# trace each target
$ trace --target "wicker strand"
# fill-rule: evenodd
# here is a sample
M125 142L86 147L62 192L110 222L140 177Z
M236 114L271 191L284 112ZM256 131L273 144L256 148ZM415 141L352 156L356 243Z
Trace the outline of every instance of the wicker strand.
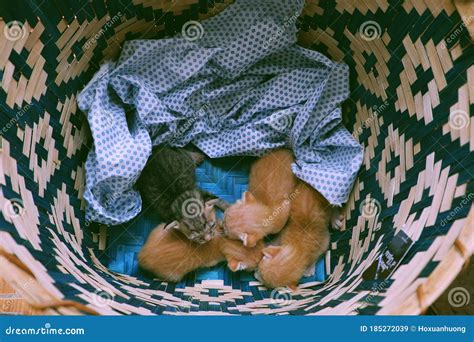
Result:
M426 292L424 288L424 283L423 283L418 286L416 291L417 297L418 300L421 313L423 314L428 310L429 306L428 302L427 304L427 299Z
M83 304L71 300L67 300L53 299L53 300L42 302L44 303L39 303L27 300L28 304L33 308L39 310L45 310L49 309L58 310L67 307L71 307L76 309L80 312L92 315L99 315L99 313ZM5 251L4 249L0 248L0 256L2 256L10 263L15 267L24 272L29 276L35 281L38 282L38 281L32 271L19 259L15 256ZM47 291L44 289L45 293Z
M81 312L92 315L99 315L99 313L85 305L71 300L53 300L48 302L40 303L29 303L33 308L41 310L53 309L56 310L67 307L71 307L76 309Z
M471 254L468 250L468 248L459 238L454 242L454 246L458 251L461 255L465 262L463 266L463 270L465 270L468 266L470 262Z
M13 264L20 269L25 272L32 277L35 278L34 274L32 272L19 258L14 255L7 252L2 248L0 246L0 256L2 256L6 258L9 262Z
M471 1L461 0L454 0L455 5L470 34L470 35L473 41L474 39L474 5Z

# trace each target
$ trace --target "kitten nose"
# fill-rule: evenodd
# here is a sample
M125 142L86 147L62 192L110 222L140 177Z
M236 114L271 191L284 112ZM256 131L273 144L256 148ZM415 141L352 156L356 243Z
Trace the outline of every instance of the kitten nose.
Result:
M205 241L210 241L212 238L213 237L209 234L207 235L205 235Z

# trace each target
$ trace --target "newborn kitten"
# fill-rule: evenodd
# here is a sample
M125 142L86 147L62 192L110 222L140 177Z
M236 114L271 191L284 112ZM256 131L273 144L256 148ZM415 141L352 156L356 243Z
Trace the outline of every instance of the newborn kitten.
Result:
M290 218L287 225L280 235L280 246L269 246L263 249L264 256L258 267L256 278L263 282L266 286L272 288L288 286L294 290L305 272L328 248L330 240L328 228L331 216L331 211L328 203L323 196L306 183L299 181L296 188L298 195L292 200Z
M141 194L145 206L157 211L162 221L168 223L175 221L178 229L189 239L201 243L208 241L213 237L215 226L215 221L209 219L205 210L205 202L215 197L197 187L195 175L196 162L202 161L202 155L180 149L161 146L154 150L137 182L137 187ZM215 204L224 211L228 206L224 201L216 199Z
M289 216L291 196L295 196L295 189L296 179L291 170L291 164L295 161L291 151L285 149L281 149L269 153L258 160L252 165L249 180L249 191L244 193L242 199L227 209L225 213L224 225L226 233L231 239L239 239L248 247L255 246L257 242L269 234L276 234L283 228L287 221Z
M221 229L212 240L204 244L200 244L190 241L179 230L166 228L163 223L151 233L147 241L143 247L139 255L139 264L141 268L152 273L160 279L165 281L174 282L178 282L188 273L200 268L213 266L223 261L227 260L229 269L233 271L244 270L255 270L263 255L262 254L263 242L252 248L245 248L240 241L230 240L223 235Z

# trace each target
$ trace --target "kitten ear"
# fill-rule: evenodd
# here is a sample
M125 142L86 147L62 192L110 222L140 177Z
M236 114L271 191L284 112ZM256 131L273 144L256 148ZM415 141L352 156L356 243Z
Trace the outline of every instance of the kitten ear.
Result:
M255 201L255 198L249 191L245 191L243 194L242 199L244 204L245 203L251 203Z
M207 201L205 204L204 212L204 216L208 222L214 221L216 218L216 212L214 207L217 200L219 199L212 199L214 200Z
M263 282L260 274L258 270L257 269L254 273L254 278L260 282Z
M251 233L247 234L246 232L246 239L244 240L242 240L245 247L251 248L256 247L257 243L259 242L259 238L254 234Z
M243 270L244 270L248 267L242 262L240 262L234 259L229 259L228 262L228 267L231 271L235 272Z
M298 286L297 284L291 284L287 286L290 290L295 291L297 290Z
M179 229L180 225L178 221L174 221L170 223L163 228L168 230L174 229Z
M213 208L219 201L218 197L213 199L209 200L205 202L205 206L208 207L209 207Z
M228 259L228 264L227 262L228 267L231 271L236 272L238 267L238 261L234 259Z
M224 212L230 207L230 204L227 202L221 199L216 197L217 198L213 198L205 202L205 205L208 206L219 209Z
M265 248L264 247L263 252L264 258L272 259L273 258L279 253L282 247L280 246L269 246Z
M254 234L250 233L240 233L239 236L239 238L242 242L245 247L251 248L255 247L258 241L258 239Z
M244 245L245 246L246 246L248 238L248 234L246 233L240 233L239 235L239 239L241 240Z

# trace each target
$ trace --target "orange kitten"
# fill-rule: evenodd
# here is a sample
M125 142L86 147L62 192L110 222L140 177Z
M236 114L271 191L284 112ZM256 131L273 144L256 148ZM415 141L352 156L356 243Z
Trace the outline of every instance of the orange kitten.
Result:
M291 164L295 161L291 151L285 149L281 149L269 153L255 162L252 166L249 179L249 190L244 193L242 199L226 210L225 215L224 223L226 234L233 239L239 239L248 247L253 247L268 234L276 234L282 229L288 220L290 209L290 200L294 193L296 183L296 179L291 170Z
M269 246L263 249L264 256L258 267L256 275L266 286L272 288L288 286L295 290L299 281L307 269L327 250L330 240L328 228L331 212L328 203L323 196L306 183L300 181L295 189L298 193L291 202L291 210L289 222L282 232L280 238L280 246Z
M218 229L214 238L205 244L201 244L188 240L182 233L175 229L168 229L162 224L152 232L139 254L139 263L140 267L154 274L160 279L165 281L176 282L180 281L186 274L199 268L214 266L220 262L227 260L229 269L233 271L244 270L252 270L256 268L263 255L262 253L263 243L260 244L253 248L247 248L239 241L231 240L224 236L221 228Z

